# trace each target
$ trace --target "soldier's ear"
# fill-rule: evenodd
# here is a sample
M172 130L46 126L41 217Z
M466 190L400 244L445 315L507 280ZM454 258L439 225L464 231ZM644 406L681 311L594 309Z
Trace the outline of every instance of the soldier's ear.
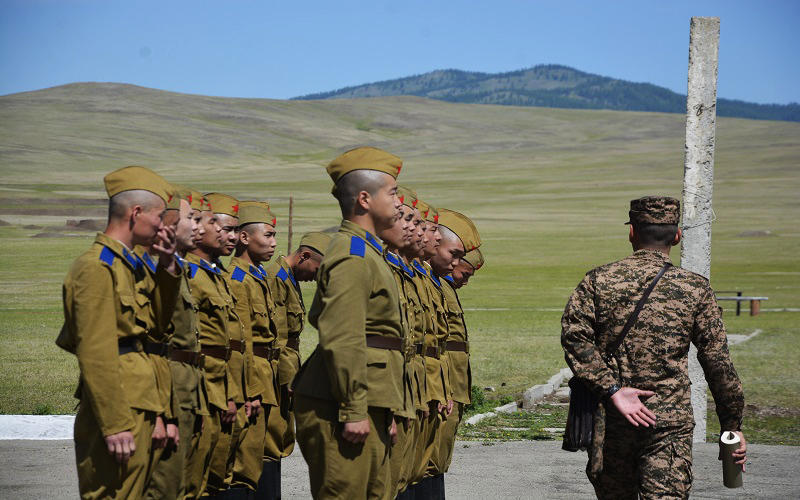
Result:
M629 227L629 240L631 244L635 243L635 237L634 230L634 226L631 224Z
M249 235L246 231L240 230L239 229L238 235L238 239L244 246L248 245L249 241Z
M682 231L679 227L675 235L674 239L672 243L672 246L675 246L679 244L681 240L682 236Z

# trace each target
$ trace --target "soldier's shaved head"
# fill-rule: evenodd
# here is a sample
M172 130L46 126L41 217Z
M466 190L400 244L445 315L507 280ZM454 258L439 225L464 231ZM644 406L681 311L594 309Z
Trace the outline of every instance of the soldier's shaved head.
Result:
M108 216L109 221L125 218L129 210L137 205L142 207L143 210L147 211L158 208L164 209L165 205L163 199L157 195L147 190L129 190L118 193L111 197L109 201Z
M357 197L360 192L364 191L373 196L391 179L391 176L383 172L372 170L354 170L344 175L336 184L334 195L339 202L342 213L342 216L346 218L354 214Z
M439 225L439 231L441 235L441 243L456 241L460 242L460 239L453 231L446 227Z

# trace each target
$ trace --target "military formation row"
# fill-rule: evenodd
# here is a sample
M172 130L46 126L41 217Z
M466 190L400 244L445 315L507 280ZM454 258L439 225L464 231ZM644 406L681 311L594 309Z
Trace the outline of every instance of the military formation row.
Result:
M483 265L478 231L466 215L425 204L413 191L395 184L403 163L395 155L365 146L344 153L327 166L344 219L338 233L306 233L295 252L274 259L277 221L266 202L242 201L221 193L204 194L172 184L144 167L125 167L104 178L109 200L108 227L70 269L63 286L65 322L56 344L77 356L81 376L75 396L80 400L74 436L81 497L142 498L280 498L280 460L292 453L296 439L309 467L312 494L317 498L443 498L444 480L464 406L469 403L471 382L467 331L456 291ZM319 331L319 345L302 367L299 346L306 310L298 282L318 280L308 320Z

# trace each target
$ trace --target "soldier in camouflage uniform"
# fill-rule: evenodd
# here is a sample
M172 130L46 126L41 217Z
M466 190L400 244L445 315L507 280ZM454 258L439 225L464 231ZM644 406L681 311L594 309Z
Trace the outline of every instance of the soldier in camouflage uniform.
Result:
M601 400L595 415L595 433L587 473L599 498L688 498L691 486L691 458L693 421L687 359L690 342L697 347L698 357L713 395L722 431L736 431L743 445L733 453L736 462L743 465L746 459L746 444L740 429L744 404L741 384L730 358L725 331L713 292L706 278L677 267L668 267L618 350L608 354L605 349L617 339L640 297L662 267L669 262L669 249L680 241L678 200L666 197L646 197L631 201L629 238L635 252L625 259L594 269L587 273L568 301L562 320L562 344L568 365Z

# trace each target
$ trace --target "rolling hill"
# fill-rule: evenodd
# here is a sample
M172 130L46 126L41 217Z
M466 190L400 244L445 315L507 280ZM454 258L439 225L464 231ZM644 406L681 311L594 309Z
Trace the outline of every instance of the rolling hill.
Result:
M526 69L496 74L463 71L453 69L433 71L425 74L349 87L332 91L295 97L300 100L375 97L410 95L452 102L542 107L685 113L686 96L649 83L636 83L588 73L561 65L541 65ZM759 104L719 98L716 112L721 116L771 120L800 121L800 104Z

